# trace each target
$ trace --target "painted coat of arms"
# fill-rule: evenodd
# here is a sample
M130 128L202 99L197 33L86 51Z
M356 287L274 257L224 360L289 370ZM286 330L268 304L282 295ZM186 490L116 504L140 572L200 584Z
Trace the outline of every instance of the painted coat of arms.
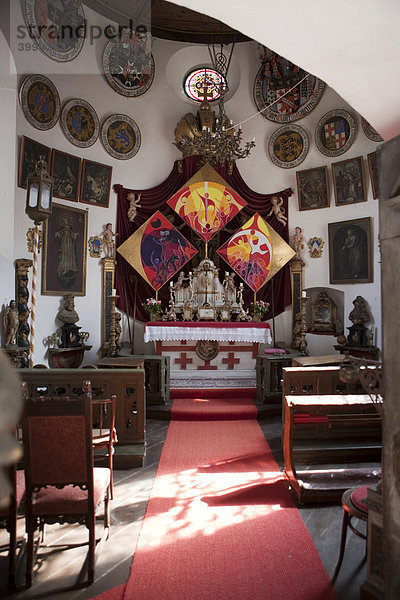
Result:
M290 61L264 47L264 52L261 58L262 65L257 74L254 85L254 98L257 107L267 119L280 123L292 122L310 113L315 107L319 101L325 88L325 83L313 75L305 71Z
M320 238L315 237L310 239L307 243L309 250L309 254L311 258L319 258L323 255L322 254L324 243L324 241Z

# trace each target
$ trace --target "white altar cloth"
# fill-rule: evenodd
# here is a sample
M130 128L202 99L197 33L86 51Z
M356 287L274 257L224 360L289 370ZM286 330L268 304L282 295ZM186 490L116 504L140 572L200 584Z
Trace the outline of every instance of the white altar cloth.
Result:
M166 323L162 322L149 322L145 324L144 338L144 342L157 341L196 340L205 340L225 342L244 342L268 344L272 341L270 326L264 322L235 323L227 322L170 322Z

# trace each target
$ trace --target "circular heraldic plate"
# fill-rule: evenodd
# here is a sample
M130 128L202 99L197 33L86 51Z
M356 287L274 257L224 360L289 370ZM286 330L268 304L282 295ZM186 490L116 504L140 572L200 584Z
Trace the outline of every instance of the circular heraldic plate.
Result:
M19 97L21 107L28 122L36 128L40 130L47 130L52 128L57 123L60 113L60 100L58 92L55 86L48 78L41 75L32 75L25 78L21 87Z
M103 52L103 68L105 76L108 82L113 89L120 94L129 97L136 97L145 93L150 87L154 78L155 67L153 55L146 47L146 41L134 36L124 41L109 41L106 45Z
M370 124L367 120L362 117L361 118L361 123L364 134L371 140L377 142L383 142L383 138L380 135Z
M352 115L348 112L341 109L337 109L326 113L320 120L317 125L315 135L316 144L320 152L328 156L336 157L344 153L350 148L354 141L356 136L356 122Z
M136 155L140 147L141 141L141 133L135 121L128 116L119 114L115 114L107 118L102 125L101 134L101 140L107 152L115 158L122 160L126 160L131 158Z
M25 22L30 35L36 43L41 52L51 59L58 62L65 62L74 60L83 47L85 39L85 17L82 3L78 0L34 0L26 0L22 3Z
M304 160L308 153L309 149L309 139L307 134L304 129L294 124L281 126L271 137L269 143L269 152L271 160L278 166L284 168L292 168L297 166Z
M254 83L253 94L255 103L259 111L269 120L282 124L292 122L308 115L316 106L321 98L325 88L325 83L320 79L298 67L290 61L280 56L267 48L263 57L263 63L256 76Z
M85 148L93 145L98 138L100 126L98 117L92 106L84 100L80 99L74 99L69 101L64 105L61 116L61 125L64 133L69 141L76 146Z

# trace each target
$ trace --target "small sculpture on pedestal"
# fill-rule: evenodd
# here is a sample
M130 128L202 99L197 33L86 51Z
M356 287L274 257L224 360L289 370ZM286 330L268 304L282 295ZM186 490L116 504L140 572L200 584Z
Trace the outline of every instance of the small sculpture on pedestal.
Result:
M173 283L171 280L170 285L170 294L168 310L165 315L165 320L170 321L177 321L177 317L175 311L175 294L174 292L175 288ZM174 285L177 286L178 282ZM179 274L183 275L183 273ZM183 281L183 276L182 278Z
M301 253L304 247L304 238L302 234L302 229L299 227L295 227L295 232L291 237L291 241L292 239L294 249L296 253L296 257L302 260Z
M237 300L239 307L239 309L237 317L237 321L249 321L252 319L251 318L248 314L248 312L244 310L243 305L244 304L243 297L243 282L240 282L239 286L238 295L238 300Z
M354 324L349 328L349 333L347 337L347 345L351 346L366 347L369 342L369 329L364 324L370 322L371 317L364 298L358 295L353 302L354 307L349 315L349 319Z
M57 315L57 319L63 323L61 330L61 342L59 345L60 348L67 348L81 346L82 344L79 331L82 328L74 324L79 320L79 316L75 309L74 298L71 294L66 294L63 299L63 305Z
M16 336L18 331L19 323L19 318L18 311L15 300L11 300L9 304L6 308L3 315L4 347L15 346L16 344Z
M112 223L107 223L101 235L103 239L103 246L105 257L110 258L115 258L115 242L114 238L118 235L112 231Z

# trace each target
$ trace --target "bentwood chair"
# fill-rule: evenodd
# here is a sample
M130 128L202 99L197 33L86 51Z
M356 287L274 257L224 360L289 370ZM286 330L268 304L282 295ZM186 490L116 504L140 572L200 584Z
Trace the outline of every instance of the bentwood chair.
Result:
M92 583L94 579L96 542L95 533L96 508L104 500L104 532L100 540L108 538L109 516L110 468L93 467L92 435L92 404L90 394L77 399L54 398L27 399L22 421L26 480L26 520L27 544L26 583L28 587L32 584L33 555L35 530L39 527L43 537L45 523L77 523L85 524L89 532L87 563L88 569L88 582Z
M355 527L352 522L352 519L355 518L361 521L367 522L368 518L368 507L365 501L367 497L368 486L360 486L360 487L347 490L342 494L343 517L339 556L335 570L331 581L333 584L336 580L344 558L346 540L348 528L358 536L365 540L367 539L367 535L362 530Z

